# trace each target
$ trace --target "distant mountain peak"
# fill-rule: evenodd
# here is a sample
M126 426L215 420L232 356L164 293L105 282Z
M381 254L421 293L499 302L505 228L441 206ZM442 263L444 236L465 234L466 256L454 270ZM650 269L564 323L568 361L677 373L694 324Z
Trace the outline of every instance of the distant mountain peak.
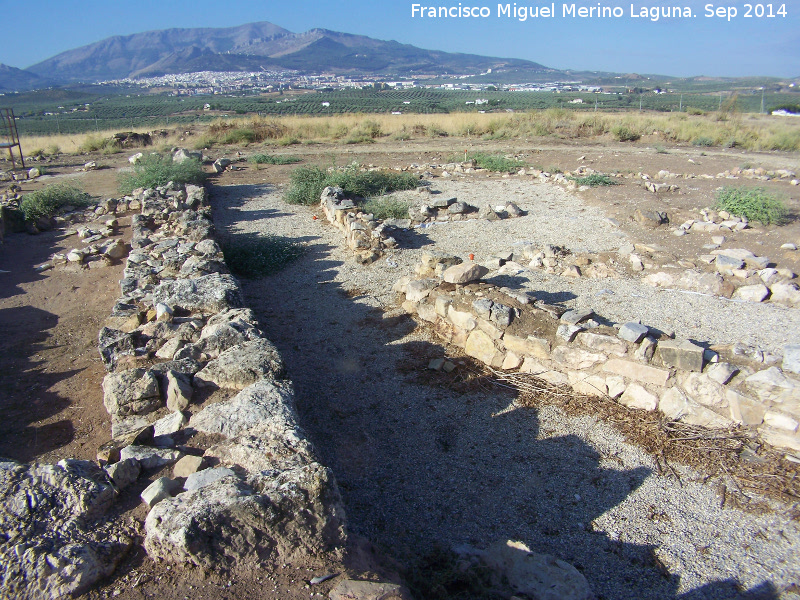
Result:
M107 38L98 42L64 52L30 67L24 72L64 83L96 81L207 70L228 71L234 70L291 69L307 72L332 72L367 75L439 74L443 72L471 74L478 74L490 68L507 67L535 72L550 71L537 63L516 59L505 59L421 49L410 45L318 28L296 34L269 22L264 21L226 28L168 29Z

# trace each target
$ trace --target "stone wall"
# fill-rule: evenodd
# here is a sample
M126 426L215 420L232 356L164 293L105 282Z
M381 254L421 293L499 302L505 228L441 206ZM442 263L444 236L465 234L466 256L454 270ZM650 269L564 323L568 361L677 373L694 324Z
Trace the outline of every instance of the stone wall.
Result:
M292 384L287 378L277 349L264 337L251 310L245 307L238 282L228 271L219 245L214 241L205 188L172 186L134 193L142 211L132 218L133 236L119 298L107 327L100 332L100 352L108 372L103 383L105 405L112 418L112 439L99 453L111 477L120 476L119 486L126 484L128 471L159 469L174 463L172 475L158 478L141 495L151 509L145 524L145 546L151 558L206 567L243 566L265 560L291 561L341 547L345 540L344 511L332 472L318 462L313 449L297 422ZM229 390L228 398L196 410L191 401L201 390L206 396L216 390ZM212 435L213 443L193 443L197 434Z
M709 350L688 340L677 340L654 328L638 323L611 323L589 310L568 310L534 301L526 294L479 280L489 272L487 268L436 252L426 252L417 270L422 279L402 278L394 290L405 295L404 309L429 325L444 342L463 348L465 353L496 369L530 373L555 385L571 386L578 393L600 396L636 409L659 411L673 420L713 428L742 425L757 431L762 440L776 447L800 452L800 377L800 345L786 345L782 358L741 345Z

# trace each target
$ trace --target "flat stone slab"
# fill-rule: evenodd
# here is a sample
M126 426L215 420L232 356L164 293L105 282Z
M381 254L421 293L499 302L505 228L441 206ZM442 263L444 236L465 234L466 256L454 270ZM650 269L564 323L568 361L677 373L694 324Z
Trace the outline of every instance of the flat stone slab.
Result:
M647 383L660 386L664 386L670 377L670 372L667 370L649 366L630 361L619 359L612 359L603 364L603 371L616 374L644 383Z
M687 340L680 341L668 340L658 342L657 350L662 360L665 364L679 368L688 371L701 372L703 367L704 348Z

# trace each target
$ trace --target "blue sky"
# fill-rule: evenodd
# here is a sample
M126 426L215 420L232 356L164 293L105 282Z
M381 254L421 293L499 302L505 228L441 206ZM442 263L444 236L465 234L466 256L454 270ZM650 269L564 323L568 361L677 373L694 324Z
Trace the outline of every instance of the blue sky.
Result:
M3 26L3 43L0 49L0 62L23 69L55 54L112 36L176 27L224 27L265 20L296 32L318 27L409 43L422 48L529 59L553 68L666 74L680 76L699 75L732 76L763 75L800 78L800 2L772 2L773 12L785 5L788 16L772 18L744 17L746 2L731 0L713 6L736 6L739 15L732 19L705 16L706 1L680 0L652 0L644 3L613 0L606 2L555 2L557 18L519 20L498 15L498 3L479 0L433 0L436 6L488 7L490 18L411 18L412 1L377 0L236 0L227 3L216 0L80 0L40 0L33 5L15 0L0 0L0 18L13 27ZM687 6L697 15L693 18L667 19L631 18L631 8ZM587 7L598 6L621 7L624 17L611 19L562 17L564 4ZM551 2L516 0L519 6L549 6Z

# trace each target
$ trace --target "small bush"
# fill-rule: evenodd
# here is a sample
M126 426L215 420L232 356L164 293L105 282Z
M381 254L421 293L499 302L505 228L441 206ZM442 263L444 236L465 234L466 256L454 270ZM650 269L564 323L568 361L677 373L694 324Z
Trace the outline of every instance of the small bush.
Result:
M619 183L609 176L595 173L584 177L570 177L569 179L575 182L580 186L588 186L593 187L618 185Z
M357 165L352 165L343 169L327 172L315 166L298 168L290 175L290 184L284 197L285 201L290 204L312 205L318 203L323 189L328 186L337 186L342 188L347 195L351 196L370 197L382 195L394 191L412 189L418 185L419 181L417 177L407 173L399 173L388 171L360 171Z
M26 220L33 221L41 217L51 217L65 206L82 207L87 206L90 202L90 197L78 187L68 183L61 182L49 185L42 189L24 195L20 205L20 209L24 215Z
M524 162L517 160L509 159L501 155L492 155L481 153L469 154L469 158L474 159L479 167L492 171L499 172L513 172L525 166Z
M256 154L248 157L248 162L255 164L288 165L302 162L301 158L295 156L285 155L276 155Z
M384 198L373 198L364 203L361 207L362 211L366 213L371 213L376 219L383 220L391 218L398 219L407 219L409 216L409 203L394 198L386 197Z
M277 139L276 143L280 146L284 146L297 145L301 143L300 139L294 136L285 136Z
M301 256L306 249L303 245L290 239L277 236L263 236L258 238L240 239L233 239L223 243L223 251L226 262L233 273L240 277L251 279L261 278L276 273Z
M642 136L640 134L627 126L622 125L618 125L612 129L612 133L617 140L621 142L631 142L639 140Z
M375 139L374 139L365 133L358 131L352 133L345 141L346 144L356 144L371 143L375 143Z
M171 156L152 153L146 155L134 165L134 174L123 174L120 178L119 187L121 194L127 194L138 188L153 188L165 185L171 181L180 184L190 184L203 185L207 175L203 172L201 163L196 160L186 160L181 163L174 163Z
M249 144L257 141L257 137L256 132L250 129L236 128L222 134L219 139L219 143L226 145L234 145Z
M659 144L655 146L655 149L656 153L661 154L668 154L667 150L664 146Z
M695 138L692 142L693 146L704 147L710 147L714 145L714 140L708 137L700 136Z
M706 114L703 110L696 108L689 107L688 109L687 107L687 112L689 115L698 116L702 116Z
M744 217L751 221L758 221L765 225L785 223L787 216L787 210L782 200L761 188L731 187L724 187L717 194L717 210L724 210L735 216Z
M79 151L85 153L101 151L108 149L113 146L113 140L109 138L102 138L98 136L89 136L79 145Z

